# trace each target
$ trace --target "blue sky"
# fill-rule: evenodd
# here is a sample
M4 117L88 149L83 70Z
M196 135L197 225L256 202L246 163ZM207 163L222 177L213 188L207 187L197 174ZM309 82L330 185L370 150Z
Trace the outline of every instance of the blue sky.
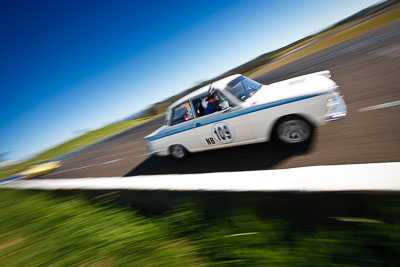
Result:
M276 49L330 25L378 1L374 0L312 0L296 1L251 0L231 1L220 0L184 1L62 1L3 1L0 11L0 55L1 59L0 84L1 91L0 104L0 152L13 152L8 155L10 159L19 159L32 155L75 136L77 131L84 129L93 129L123 118L194 85L200 81L212 78L261 54Z

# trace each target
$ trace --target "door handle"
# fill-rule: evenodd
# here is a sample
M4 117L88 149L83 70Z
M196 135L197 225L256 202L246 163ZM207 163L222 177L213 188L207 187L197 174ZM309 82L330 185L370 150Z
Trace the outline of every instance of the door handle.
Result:
M196 122L195 127L200 127L201 125L201 123L197 123Z

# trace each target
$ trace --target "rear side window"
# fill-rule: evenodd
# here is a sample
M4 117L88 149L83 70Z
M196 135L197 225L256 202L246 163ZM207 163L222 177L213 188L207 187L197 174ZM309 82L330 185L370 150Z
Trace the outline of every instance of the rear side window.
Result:
M172 111L172 116L171 125L175 125L183 122L186 121L193 119L193 115L191 107L189 102L185 102L175 107Z

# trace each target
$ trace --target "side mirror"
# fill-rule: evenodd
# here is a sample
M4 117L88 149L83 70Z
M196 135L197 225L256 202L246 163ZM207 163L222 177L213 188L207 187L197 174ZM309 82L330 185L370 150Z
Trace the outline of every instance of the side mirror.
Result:
M222 112L224 113L232 109L233 108L229 106L229 107L223 109Z
M224 109L229 108L229 102L226 100L225 100L221 102L221 108Z

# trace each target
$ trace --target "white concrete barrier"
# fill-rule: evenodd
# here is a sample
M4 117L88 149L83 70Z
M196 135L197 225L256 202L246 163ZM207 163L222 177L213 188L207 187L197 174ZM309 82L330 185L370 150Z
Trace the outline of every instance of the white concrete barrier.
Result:
M295 168L289 169L254 171L209 173L203 174L163 175L124 177L81 178L69 179L37 179L13 181L1 184L0 188L55 190L83 189L88 190L159 190L182 191L226 191L243 192L260 191L264 192L283 191L400 191L400 162L392 163L381 163L317 166Z

